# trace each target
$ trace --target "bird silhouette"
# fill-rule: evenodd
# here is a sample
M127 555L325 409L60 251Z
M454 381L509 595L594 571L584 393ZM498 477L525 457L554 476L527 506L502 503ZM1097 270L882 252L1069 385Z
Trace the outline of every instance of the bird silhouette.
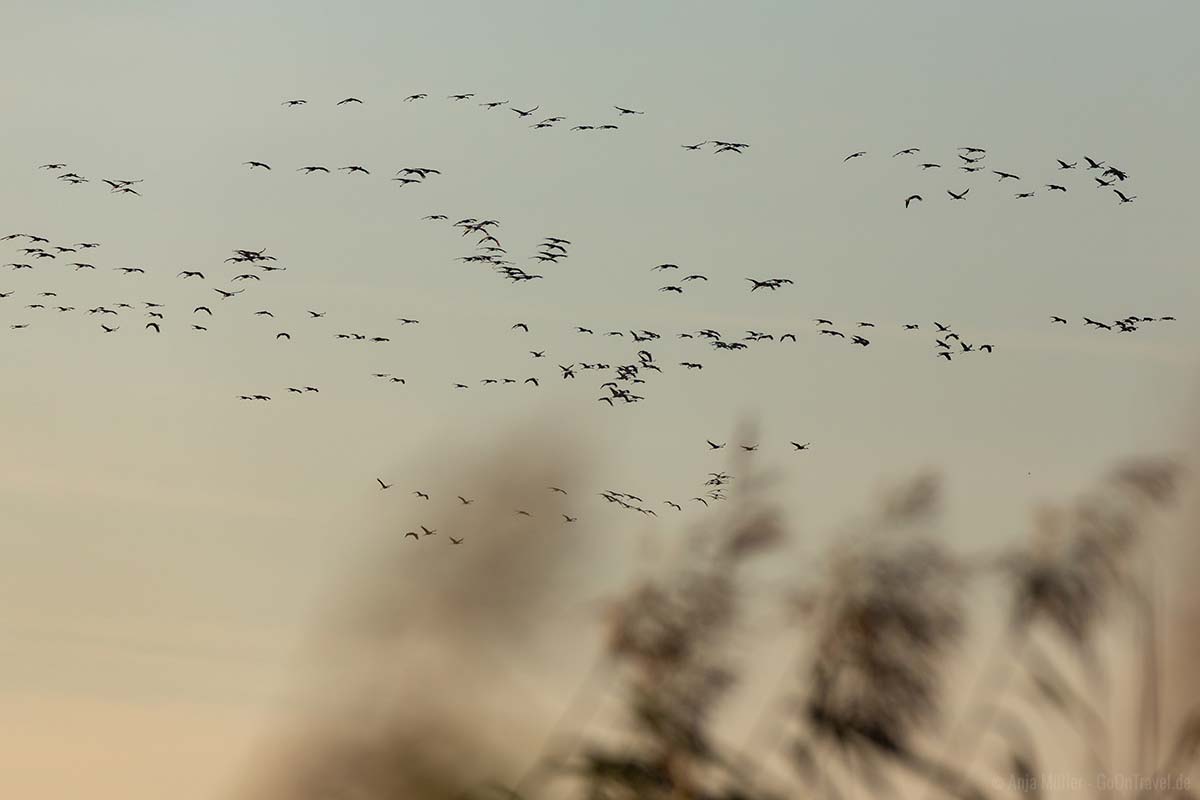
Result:
M380 486L380 490L385 490L391 488L395 484L387 484L381 479L378 478L376 479Z

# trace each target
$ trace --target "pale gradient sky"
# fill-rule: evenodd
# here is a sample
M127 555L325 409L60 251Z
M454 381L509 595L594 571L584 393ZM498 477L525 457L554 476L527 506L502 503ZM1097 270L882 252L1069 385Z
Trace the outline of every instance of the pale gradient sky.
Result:
M298 645L351 561L423 512L408 501L411 490L453 471L453 460L514 422L553 416L602 448L582 495L622 487L657 499L695 494L695 482L720 459L707 453L704 438L726 440L741 417L756 415L762 431L762 459L787 470L795 519L818 541L883 481L936 465L949 475L953 535L971 548L999 541L1025 525L1030 500L1071 493L1121 454L1171 449L1194 402L1199 272L1195 269L1195 142L1200 131L1200 7L1193 2L7 3L1 53L0 235L28 230L57 244L94 240L95 274L40 263L34 271L0 271L0 795L74 799L212 798L238 771L256 732L268 723L289 682ZM663 366L698 360L706 369L650 377L644 403L611 409L597 402L598 372L558 380L554 363L633 360L632 342L574 334L574 326L652 329ZM581 500L579 535L600 536L594 581L582 581L564 615L616 583L636 554L626 518ZM469 251L468 239L421 216L497 217L498 236L523 265L547 279L513 286L484 267L453 260ZM921 173L891 153L909 145L949 166L959 145L988 147L989 165L1025 176L1038 197L1018 203L991 175ZM268 248L288 268L221 302L210 289L232 248ZM613 104L647 110L611 134L534 131L491 99L566 117L568 124L614 121ZM742 354L676 339L675 332L713 326L736 339L744 330L797 331L798 344L759 344ZM1121 207L1089 174L1056 172L1054 159L1088 155L1117 163L1138 201ZM83 308L144 300L165 303L164 334L144 332L140 311L104 337ZM932 320L946 321L996 352L946 364L931 355ZM869 349L816 336L810 319L875 320ZM666 260L711 278L680 297L654 291L668 281L648 268ZM1180 317L1132 335L1083 329L1079 318ZM533 270L522 259L548 234L574 242L569 260ZM678 145L718 137L752 144L743 156L685 152ZM300 176L301 165L364 163L373 175ZM420 187L386 180L397 168L419 164L443 170ZM772 294L748 293L744 277L787 276L796 285ZM55 291L79 312L26 311L38 291ZM60 160L93 181L75 188L35 167ZM100 178L143 178L142 198L108 195ZM544 377L541 387L480 388L479 378ZM210 332L188 331L192 305L214 307ZM349 330L392 337L380 346L334 341ZM282 387L310 383L321 395L294 399ZM1047 196L1040 184L1070 179L1071 192ZM943 190L973 187L967 202L950 203ZM248 391L276 398L266 406L236 401ZM393 372L408 386L375 383L370 373ZM206 283L183 283L179 269L201 269ZM111 268L140 265L148 275L125 279ZM243 161L268 161L272 173L248 173ZM788 439L813 442L811 452L790 454ZM903 198L919 191L926 202L906 211ZM461 105L443 99L459 91L478 96ZM921 334L903 334L901 322L921 322ZM311 102L298 110L279 103L292 96Z

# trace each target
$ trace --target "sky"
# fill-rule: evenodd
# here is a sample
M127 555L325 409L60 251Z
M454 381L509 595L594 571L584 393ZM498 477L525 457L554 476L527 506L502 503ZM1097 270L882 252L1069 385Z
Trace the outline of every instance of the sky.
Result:
M228 790L286 701L311 623L373 546L424 520L411 490L452 486L461 461L490 450L500 433L550 421L571 431L591 464L575 492L580 536L604 536L591 570L559 612L572 626L639 561L645 531L670 542L673 520L631 523L593 496L604 487L685 501L723 460L704 440L735 444L739 422L755 420L761 461L786 475L788 511L817 544L881 485L933 466L948 478L951 537L966 548L987 548L1027 528L1031 502L1073 494L1119 456L1177 448L1195 401L1197 298L1192 192L1200 114L1195 3L684 3L134 3L8 3L0 102L6 113L0 162L0 233L37 233L57 244L101 242L77 257L99 269L73 272L62 259L0 276L0 417L6 422L0 457L0 754L0 794L45 798L207 798ZM633 361L638 346L602 331L657 330L651 349L665 373L648 377L638 404L601 404L598 371L562 381L556 364ZM457 261L472 245L433 213L500 220L496 234L523 267L545 279L512 285L483 265ZM228 301L215 294L241 266L223 263L235 248L267 248L283 267ZM731 354L675 335L702 328L798 335ZM987 148L987 167L1015 172L1036 197L1017 201L1012 184L954 170L960 145ZM944 361L933 356L934 319L995 350ZM1137 202L1121 205L1082 168L1085 155L1121 166ZM1081 320L1130 316L1177 316L1126 335L1086 329ZM571 239L570 258L534 269L524 260L545 235ZM867 349L816 334L814 316L854 334L856 321L874 321ZM134 305L111 336L84 309L121 302ZM711 138L751 144L741 156L680 148ZM364 164L371 175L302 175L296 167ZM442 170L417 186L385 179L407 165ZM91 182L69 187L38 165L58 160ZM101 178L138 179L139 197L109 194ZM679 296L656 290L688 272L707 275ZM145 302L163 303L162 334L145 331ZM533 376L541 386L487 387L481 378ZM748 291L747 277L793 280L779 292ZM539 111L528 119L477 105L491 99ZM45 290L75 312L26 309ZM208 332L190 330L198 304L212 306ZM346 330L390 338L382 344L336 340ZM530 130L529 123L556 113L568 118L552 130ZM609 122L618 132L571 132L569 125ZM179 787L180 770L199 762L205 774ZM921 172L905 147L945 167ZM0 256L19 263L18 241L3 241ZM403 387L372 379L373 371L406 377ZM293 385L319 386L320 394L286 397ZM238 401L245 393L272 394L270 404ZM650 271L664 261L681 265L678 275ZM204 282L179 279L179 270L204 271ZM618 120L614 104L646 112Z

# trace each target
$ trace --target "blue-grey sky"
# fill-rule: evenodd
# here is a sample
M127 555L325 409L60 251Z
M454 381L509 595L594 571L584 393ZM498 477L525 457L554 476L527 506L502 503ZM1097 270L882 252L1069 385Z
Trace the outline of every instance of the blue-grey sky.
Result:
M707 471L724 465L703 440L733 441L739 419L757 418L762 461L785 471L794 519L818 543L883 482L931 465L948 474L952 536L973 548L995 543L1025 525L1031 499L1069 494L1120 454L1173 448L1194 395L1197 277L1192 219L1200 63L1193 41L1200 10L1190 2L633 3L216 3L11 3L4 16L0 236L19 231L102 247L0 274L0 414L7 422L0 458L0 706L5 707L0 794L66 798L210 797L236 775L256 730L270 718L309 620L371 541L423 521L409 491L449 480L454 461L512 425L552 417L598 449L581 498L606 487L686 500ZM580 498L580 534L604 538L593 578L565 605L572 613L620 580L646 530L670 540L671 519L654 528ZM634 328L662 333L651 349L666 371L637 389L647 400L615 409L599 402L599 371L561 381L555 364L634 361L635 344L599 334ZM459 262L473 241L425 214L500 219L497 235L522 266L546 278L515 286L481 265ZM267 248L285 267L226 302L211 291L242 270L222 262L234 248ZM798 336L729 354L675 335L706 326L735 341L749 329ZM997 350L944 362L933 355L934 319ZM1137 202L1123 205L1081 168L1084 154L1121 166ZM818 335L811 318L876 322L866 349ZM961 145L986 147L988 167L1021 174L1021 187L955 170ZM1082 316L1109 321L1130 314L1179 317L1126 335L1085 329ZM534 269L525 259L544 235L571 239L570 258ZM680 146L714 138L751 144L743 155L684 151ZM108 336L88 307L133 304ZM300 175L305 164L368 166L372 175ZM441 169L419 186L386 179L406 165ZM58 160L91 182L70 187L37 165ZM745 277L786 277L795 283L775 293L749 292ZM140 179L140 196L110 195L101 178ZM540 110L528 120L477 105L491 99ZM709 276L677 296L656 291L687 272ZM161 335L146 331L145 300L164 304ZM482 377L532 377L542 386L482 387ZM46 290L75 312L26 309ZM178 770L200 759L213 769L179 787ZM377 345L334 340L344 330L391 338ZM207 332L189 330L199 303L215 311ZM128 756L109 757L111 730L127 732ZM618 132L571 132L570 125L609 122ZM320 394L288 398L283 386L317 385ZM568 118L550 131L528 128L550 114ZM5 241L0 256L21 263L18 241ZM371 379L373 371L405 376L403 387ZM236 400L258 391L275 397L268 405ZM676 276L649 271L663 261L682 265ZM143 266L146 275L120 276L116 266ZM647 112L618 119L613 104ZM75 257L99 269L72 271ZM964 203L945 194L971 187Z

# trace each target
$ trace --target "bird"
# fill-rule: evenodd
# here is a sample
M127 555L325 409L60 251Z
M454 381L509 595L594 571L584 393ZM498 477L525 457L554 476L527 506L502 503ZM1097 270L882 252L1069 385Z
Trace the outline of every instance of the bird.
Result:
M858 151L848 155L843 159L843 163L844 163L852 159L861 157L866 155L866 151Z
M910 148L903 149L893 154L893 157L912 154L919 152L920 148L916 147L908 147Z
M404 538L408 538L410 537L415 539L419 541L420 537L416 532L412 531L405 532Z
M527 110L522 110L514 107L510 109L520 117L528 117L537 110L541 106L536 106L532 108Z
M389 484L385 483L382 479L378 478L376 479L380 486L380 490L385 490L391 488L395 484Z
M460 495L459 494L458 498L463 505L468 505L474 502L472 499L468 499Z
M803 443L803 444L793 441L789 443L793 446L795 451L802 451L810 449L810 443Z
M185 271L178 272L178 276L185 278L197 277L203 280L205 278L204 274L198 271Z
M430 496L428 494L421 491L414 491L413 494L419 498L426 500L430 500Z
M1073 162L1069 163L1061 159L1057 159L1060 169L1073 169L1077 166L1077 162Z
M1046 188L1052 191L1058 190L1056 191L1066 192L1067 190L1065 186L1054 184L1047 184Z
M301 99L295 99L291 100L283 101L282 105L289 107L293 107L305 104L307 103L307 100Z
M465 541L461 538L456 538L452 536L448 538L453 545L461 545Z
M356 97L348 97L335 104L339 106L351 103L355 103L362 104L363 102L362 100Z
M1131 203L1137 196L1127 196L1117 189L1112 189L1119 198L1119 204Z
M1067 319L1057 316L1051 316L1052 323L1056 323L1067 324Z
M644 111L640 111L627 108L619 106L614 106L621 116L628 115L640 115L645 113Z
M968 192L969 192L969 188L965 189L959 194L954 193L953 191L947 190L947 192L953 199L958 200L963 200Z
M918 194L913 194L905 199L905 208L908 208L912 201L921 201L924 199Z
M706 440L707 444L709 445L710 449L714 450L721 449L725 447L725 443L717 444L710 440Z
M430 529L423 525L420 525L420 527L425 536L436 535L437 531L436 529Z
M150 322L144 327L147 329L153 329L157 333L161 333L160 325L154 322Z
M993 173L999 176L999 181L1003 181L1005 179L1009 179L1020 180L1019 176L1014 174L1001 171L993 170Z
M357 172L364 174L370 174L369 170L359 165L347 165L349 166L340 167L339 171L343 170L347 171L348 174Z
M264 162L251 160L252 161L243 162L244 165L248 165L252 170L255 168L262 168L267 170L271 170L270 166Z
M530 332L527 323L519 322L511 326L512 330L520 329L527 333Z

